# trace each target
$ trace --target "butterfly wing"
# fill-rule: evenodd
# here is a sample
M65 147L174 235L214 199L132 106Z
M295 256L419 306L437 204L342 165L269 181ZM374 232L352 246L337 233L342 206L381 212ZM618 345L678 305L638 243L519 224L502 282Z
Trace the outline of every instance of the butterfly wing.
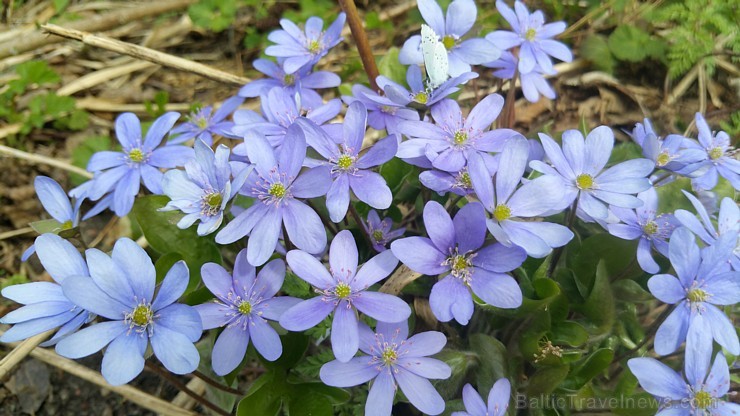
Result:
M447 80L449 65L447 53L446 49L433 29L427 25L422 24L421 31L421 48L424 62L427 74L427 80L429 87L433 89L438 87Z

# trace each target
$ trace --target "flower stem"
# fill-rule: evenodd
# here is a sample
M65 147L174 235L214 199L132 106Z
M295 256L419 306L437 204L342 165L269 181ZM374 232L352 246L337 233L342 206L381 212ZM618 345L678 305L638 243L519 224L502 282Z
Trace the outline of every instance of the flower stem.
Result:
M146 361L145 366L150 370L166 380L175 387L198 402L200 404L218 414L224 416L231 416L231 414L208 400L204 397L191 390L183 383L170 373L150 361Z
M205 374L197 370L193 371L193 375L199 378L206 383L212 386L225 392L239 396L245 395L245 394L236 389L226 386L215 380L211 378Z
M375 60L371 50L367 35L363 27L363 23L359 16L354 0L338 0L339 4L347 16L347 21L351 31L352 35L355 40L359 54L366 72L368 76L370 87L377 92L381 92L375 80L379 75Z
M519 76L518 67L515 70L514 75L510 81L510 87L507 93L504 106L499 120L501 120L499 127L504 128L513 128L516 120L515 108L516 94L516 81Z
M350 212L366 242L371 249L373 246L372 242L369 236L361 218L354 205L350 204L349 209Z
M565 246L562 246L555 249L552 256L547 275L551 277L554 272L557 265L565 249ZM573 203L568 213L566 221L566 226L572 230L575 221L578 203L578 198L576 198Z
M319 216L322 222L326 228L330 231L332 235L336 235L338 232L335 225L324 215L322 214L320 210L316 209L316 208L310 200L307 199L303 201L305 201L309 207L311 207Z
M667 308L657 317L653 323L648 329L642 341L633 348L621 354L612 360L612 362L618 362L622 359L632 354L637 351L649 342L653 337L657 331L658 328L676 308L680 304L674 304Z

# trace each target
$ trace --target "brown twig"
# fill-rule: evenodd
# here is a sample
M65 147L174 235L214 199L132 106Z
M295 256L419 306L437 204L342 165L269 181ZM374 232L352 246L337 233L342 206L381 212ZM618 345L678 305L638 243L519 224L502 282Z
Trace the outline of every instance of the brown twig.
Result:
M362 19L359 16L354 0L339 0L339 4L346 14L348 24L351 30L352 35L355 40L359 54L366 72L368 76L370 87L377 92L381 92L376 82L379 72L368 41L367 35L363 27Z
M397 295L401 292L403 288L418 278L422 276L422 274L413 271L406 266L402 264L388 279L380 288L379 292Z
M206 383L212 386L225 392L239 396L243 396L245 394L238 390L222 384L215 380L214 380L205 374L195 369L192 374L200 379Z
M196 62L141 46L94 34L50 24L46 24L41 26L44 31L66 38L78 40L86 44L148 61L168 67L196 74L215 81L231 85L242 86L252 80L242 77Z

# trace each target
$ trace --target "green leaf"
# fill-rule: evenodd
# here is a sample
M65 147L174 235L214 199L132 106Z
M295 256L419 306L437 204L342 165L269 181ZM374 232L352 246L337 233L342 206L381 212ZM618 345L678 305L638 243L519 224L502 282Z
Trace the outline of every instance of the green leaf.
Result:
M180 254L187 264L190 272L190 280L187 293L193 290L199 283L201 266L208 262L221 263L220 251L210 237L201 237L197 234L195 225L187 229L179 229L176 225L183 214L172 211L163 212L158 210L168 203L170 198L160 195L150 195L136 199L132 212L134 216L151 247L161 254L176 253Z
M305 384L291 386L291 389L286 414L289 416L331 416L334 414L332 405L325 396L318 394L311 389L305 388Z
M610 49L606 38L601 35L591 35L584 40L580 50L582 57L589 61L598 69L611 74L613 71L616 63Z
M584 304L575 308L585 315L595 326L593 329L596 334L605 334L610 330L614 322L615 316L615 310L614 299L604 261L600 261L596 269L594 286Z
M589 335L585 328L576 322L568 321L553 324L551 329L552 337L551 339L554 344L566 344L575 347L585 344L588 339Z
M510 378L511 372L510 368L511 358L507 352L506 346L497 339L489 335L477 333L470 335L469 340L472 351L475 352L478 358L478 368L476 372L477 378L477 384L480 388L485 390L490 388L499 378Z
M286 293L287 295L304 299L311 297L312 293L310 285L302 279L298 278L293 272L288 271L285 276L284 282L282 287L282 291Z
M616 299L627 302L641 302L653 300L654 298L650 293L643 288L640 284L633 280L625 279L616 281L611 285Z
M399 53L399 49L396 47L391 47L381 58L378 63L378 69L381 75L385 76L399 84L404 85L406 84L406 77L407 67L401 64L398 59Z
M283 351L281 357L275 361L269 362L271 361L262 360L266 368L282 370L286 372L294 367L302 358L308 347L308 337L298 332L290 332L280 338L283 346Z
M379 173L382 175L391 191L394 195L401 188L409 176L414 170L412 166L404 162L398 158L394 158L380 166Z
M213 0L200 0L199 2L190 6L188 10L189 15L195 25L218 33L228 28L235 20L237 8L237 3L233 1Z
M544 367L539 370L529 379L529 383L527 387L527 392L530 397L538 397L542 395L547 395L553 392L561 383L566 377L569 371L569 365L560 365L562 366L548 367Z
M277 415L282 405L282 398L284 391L284 382L272 372L267 372L260 377L251 385L247 394L239 403L237 407L237 416L248 416L259 415L270 416Z
M590 354L583 364L577 367L563 384L562 387L569 389L577 390L581 388L593 378L604 371L611 363L614 357L614 351L605 347L604 349L600 349Z
M638 62L646 58L647 54L646 45L651 42L650 35L644 31L632 25L619 25L610 35L608 41L609 48L617 59L625 61Z
M47 62L42 60L31 61L20 64L15 68L15 72L19 75L21 83L24 87L32 85L53 84L61 81L60 76L48 66Z
M29 223L30 227L39 234L50 233L56 234L62 229L62 224L57 221L53 219L44 220L36 221Z
M71 151L72 164L85 170L91 156L98 151L111 150L111 141L110 137L104 136L93 136L88 138L87 138ZM71 180L73 184L78 185L89 179L77 174L71 174Z

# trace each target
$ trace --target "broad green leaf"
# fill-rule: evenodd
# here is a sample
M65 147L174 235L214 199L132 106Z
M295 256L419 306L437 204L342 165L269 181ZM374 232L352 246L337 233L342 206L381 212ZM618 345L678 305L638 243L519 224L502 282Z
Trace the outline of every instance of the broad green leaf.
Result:
M653 300L654 296L644 289L640 284L633 280L627 279L623 279L617 281L612 284L612 288L616 299L626 302L641 302Z
M283 352L280 358L271 362L263 359L263 363L267 368L272 369L281 370L286 372L294 367L302 358L308 347L308 337L298 332L290 332L280 338L283 346Z
M609 73L613 73L616 62L610 50L606 37L599 35L591 35L586 38L581 46L580 52L582 57L589 61L599 70Z
M578 323L570 321L566 321L564 322L560 322L552 325L551 330L552 337L551 339L554 344L566 344L575 347L583 345L588 339L589 335L583 326Z
M575 368L571 374L563 384L562 387L569 389L577 390L581 388L593 378L604 371L611 363L614 356L614 351L610 349L599 349L588 356L584 363Z
M614 299L606 269L605 261L600 261L596 268L595 280L593 288L585 303L575 308L585 315L595 327L592 330L597 334L606 334L611 328L615 318L615 310Z
M566 365L560 365L562 366L548 367L544 367L540 369L529 379L529 383L527 387L527 392L529 396L534 397L550 394L558 387L568 374L570 366Z
M399 53L399 49L396 47L390 47L380 59L378 63L378 69L381 75L383 75L399 84L404 85L406 84L406 77L407 67L401 64L398 59Z
M505 345L495 338L489 335L479 333L470 335L469 340L471 349L478 356L478 367L476 371L477 379L477 386L482 389L490 389L497 380L501 378L511 378L511 358L506 349Z
M414 170L412 166L397 158L394 158L380 166L379 173L382 175L394 195L402 186L407 178Z
M272 372L267 372L260 377L251 385L247 394L239 403L237 407L237 416L248 416L259 415L270 416L277 415L282 405L282 397L284 393L284 382Z
M650 35L641 29L631 25L619 25L610 35L608 41L608 46L611 51L619 60L635 62L641 61L647 57L647 46L651 41Z

